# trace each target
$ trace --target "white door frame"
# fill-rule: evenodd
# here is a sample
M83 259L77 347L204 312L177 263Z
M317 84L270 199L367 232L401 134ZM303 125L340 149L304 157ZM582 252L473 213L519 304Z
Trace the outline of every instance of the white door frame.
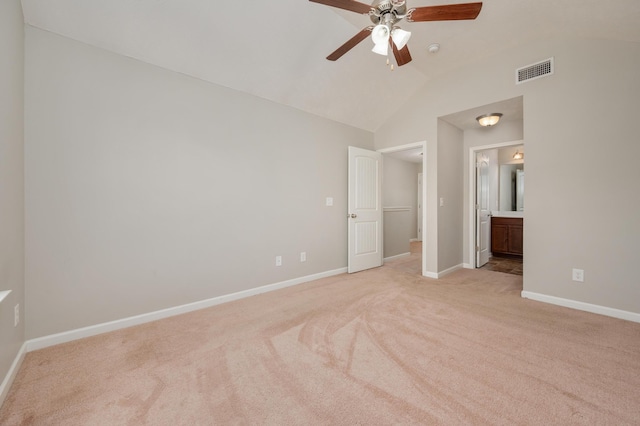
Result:
M384 154L407 150L409 149L422 148L423 155L422 156L422 174L423 178L422 185L423 212L422 221L422 275L427 277L426 254L426 246L425 239L428 238L427 219L426 209L424 207L425 200L427 200L427 187L426 183L427 169L427 140L403 145L380 149L376 151Z
M489 199L489 159L484 155L476 153L475 160L476 185L475 190L475 211L476 215L475 220L475 243L476 249L475 268L480 267L487 263L489 259L491 251L490 247L491 235L490 222L491 208L488 201ZM482 177L482 163L486 164L487 181L485 186L477 180Z
M418 228L417 233L417 237L418 241L422 242L423 238L422 218L424 217L424 206L423 193L422 189L424 184L424 173L422 172L418 174L418 191L417 200L418 204L417 207L418 217L417 224Z
M491 149L520 145L524 145L524 140L518 140L516 141L512 141L480 146L474 146L469 148L468 160L469 174L468 207L469 205L468 216L468 243L469 263L472 269L476 269L476 253L475 249L476 245L476 212L475 208L476 184L476 172L475 168L476 160L476 154L480 151Z

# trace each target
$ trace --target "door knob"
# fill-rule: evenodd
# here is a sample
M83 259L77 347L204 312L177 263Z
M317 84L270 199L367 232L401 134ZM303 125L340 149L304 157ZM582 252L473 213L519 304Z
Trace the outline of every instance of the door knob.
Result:
M351 214L347 216L351 218L355 218L358 216L355 214Z

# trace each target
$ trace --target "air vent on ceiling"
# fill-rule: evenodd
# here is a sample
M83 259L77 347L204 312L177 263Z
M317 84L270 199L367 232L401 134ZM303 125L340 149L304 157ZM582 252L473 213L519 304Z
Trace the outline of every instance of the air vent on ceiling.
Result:
M554 62L553 57L546 60L533 64L520 68L516 70L516 84L520 84L524 82L548 76L554 74Z

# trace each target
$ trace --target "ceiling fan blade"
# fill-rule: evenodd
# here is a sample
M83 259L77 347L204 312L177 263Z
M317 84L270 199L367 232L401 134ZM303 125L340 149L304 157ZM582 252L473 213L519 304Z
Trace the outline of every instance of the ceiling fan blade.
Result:
M353 0L309 0L313 2L326 5L354 12L364 14L368 14L372 7L369 5Z
M398 66L402 66L410 62L411 62L412 58L407 45L405 45L402 49L398 49L392 39L390 37L390 43L392 47L395 59Z
M414 8L408 11L405 19L410 22L438 21L455 20L471 20L477 17L482 7L482 2L478 2L474 3L470 3L434 6L429 6Z
M338 59L370 35L373 28L372 26L368 26L362 30L332 53L326 58L331 61L335 61Z

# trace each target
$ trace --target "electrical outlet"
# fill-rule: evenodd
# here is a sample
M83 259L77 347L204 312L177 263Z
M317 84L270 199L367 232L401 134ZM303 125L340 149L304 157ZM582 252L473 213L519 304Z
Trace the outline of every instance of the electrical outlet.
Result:
M16 327L18 325L20 317L20 313L19 304L16 304L14 307L14 327Z
M276 256L275 261L275 265L278 266L282 266L282 256Z
M575 267L572 271L572 277L573 281L580 282L584 282L584 270L580 269L575 269Z
M306 262L306 252L301 252L300 255L300 262Z

